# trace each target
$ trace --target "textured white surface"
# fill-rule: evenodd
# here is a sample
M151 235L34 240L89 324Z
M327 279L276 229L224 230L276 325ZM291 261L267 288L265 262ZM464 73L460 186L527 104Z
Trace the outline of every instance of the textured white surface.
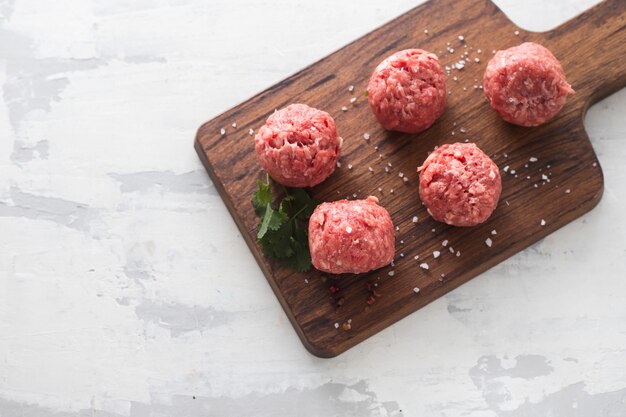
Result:
M605 174L606 192L598 208L537 244L332 361L313 357L304 350L192 149L195 130L203 122L416 5L416 0L340 2L334 1L78 0L55 2L43 0L0 0L0 177L0 416L192 416L626 416L626 134L626 91L622 91L591 108L585 121ZM534 31L552 28L593 4L594 0L541 1L501 0L497 3L519 24Z

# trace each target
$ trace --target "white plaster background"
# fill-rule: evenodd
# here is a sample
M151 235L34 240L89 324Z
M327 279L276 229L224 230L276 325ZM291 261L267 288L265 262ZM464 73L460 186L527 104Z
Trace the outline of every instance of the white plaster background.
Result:
M195 130L203 122L416 5L417 1L189 0L0 0L0 238L0 417L79 416L474 416L626 416L626 125L626 91L621 91L591 108L585 122L605 174L606 190L601 204L589 214L332 361L315 358L304 350L192 149ZM497 2L520 26L537 31L551 28L594 4L596 0L539 1L501 0Z

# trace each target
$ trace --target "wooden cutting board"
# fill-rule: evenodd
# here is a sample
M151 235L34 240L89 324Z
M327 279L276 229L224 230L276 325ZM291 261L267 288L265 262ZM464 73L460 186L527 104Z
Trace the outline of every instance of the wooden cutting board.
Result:
M603 190L603 175L582 123L586 110L592 103L626 86L626 0L607 0L550 32L530 33L517 27L489 0L431 0L204 124L197 133L195 148L305 347L315 356L334 357L537 241L592 209L600 200ZM256 160L250 128L256 131L274 110L298 102L325 110L333 116L344 141L340 167L327 181L309 191L321 201L377 195L398 228L395 265L362 275L329 276L315 271L299 274L265 258L256 243L257 219L250 203L256 179L265 176ZM448 103L445 115L424 133L410 135L383 131L370 111L364 94L371 72L382 59L398 50L417 47L437 53L443 66L453 66L467 50L470 61L462 70L453 69L447 79ZM503 122L490 108L480 87L484 69L493 52L526 41L542 43L559 58L576 93L570 97L560 115L538 128L521 128ZM435 146L465 140L473 141L499 164L503 179L503 192L498 208L485 224L472 228L457 228L434 222L419 201L417 168ZM435 259L433 251L440 251L441 255ZM425 261L429 270L419 267ZM399 173L409 177L405 183ZM369 132L369 142L362 136ZM391 164L389 174L383 169ZM491 248L484 242L491 238ZM220 128L227 128L223 137Z

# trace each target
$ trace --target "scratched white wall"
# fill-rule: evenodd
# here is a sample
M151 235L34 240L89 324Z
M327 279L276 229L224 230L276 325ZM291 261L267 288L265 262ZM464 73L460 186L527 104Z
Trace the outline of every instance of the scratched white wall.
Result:
M204 121L416 5L417 1L249 0L67 0L62 3L43 0L0 0L0 376L0 417L79 416L441 416L626 416L626 199L626 124L626 91L618 93L590 109L586 123L606 177L605 197L595 210L527 250L334 360L312 358L302 347L191 147L195 129ZM540 1L502 0L497 3L521 26L535 30L549 29L594 4L595 0Z

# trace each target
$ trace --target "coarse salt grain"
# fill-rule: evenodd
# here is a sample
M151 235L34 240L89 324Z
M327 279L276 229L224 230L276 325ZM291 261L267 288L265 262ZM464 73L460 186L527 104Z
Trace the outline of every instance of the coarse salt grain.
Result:
M348 169L351 170L353 166L352 164L348 164Z
M572 191L570 189L566 189L565 192L567 194L568 194Z
M461 254L460 251L457 251L456 254L457 257L460 257Z
M413 292L417 294L418 292L419 294L420 289L418 287L414 287L413 290Z
M346 112L348 111L348 108L346 106L342 106L341 109L341 111Z
M334 326L337 330L339 327L339 323L335 322L337 323L334 323Z
M233 122L231 126L234 128L238 127L237 126L237 123L235 122Z
M367 132L366 131L363 135L364 140L366 140L366 141L370 139L370 134Z
M408 177L404 176L406 177L403 177L403 182L407 183L409 181Z
M463 42L465 39L463 35L459 35L458 37L459 41Z
M249 129L248 133L251 137L254 133L254 130L253 129Z
M429 265L426 263L421 263L420 266L422 269L427 270L429 269Z
M541 226L545 226L546 225L546 221L543 219L541 219L540 224Z
M341 162L337 162L336 164L337 168L340 168L341 166Z
M517 36L519 36L520 32L516 30L515 32L514 30L514 35Z
M393 271L389 271L388 274L389 276L393 276L395 275L395 271L391 270Z
M351 233L353 229L349 226L346 227L346 231L349 235Z
M534 157L530 157L529 160L529 162L533 163L538 161L538 158Z
M427 34L429 33L428 29L424 29L424 33Z
M401 179L404 175L404 173L403 172L399 172L398 175Z
M414 258L414 260L418 260L419 259L419 255L415 255Z
M368 169L371 173L372 172L374 171L372 167L370 166L369 165Z
M492 247L492 245L493 241L489 238L488 237L485 241L485 243L488 247Z
M448 248L450 253L454 253L454 248L451 246Z
M548 178L545 174L542 174L541 179L545 181L549 179Z
M385 172L387 173L391 172L390 171L389 167L385 167Z
M404 253L400 253L400 257L404 258L403 257L405 256Z
M508 172L509 168L508 164L507 166L504 167L503 170L505 173Z
M391 195L392 194L394 193L394 189L392 187L390 190Z
M224 136L226 134L226 130L225 128L221 128L220 131L220 135Z
M510 170L510 174L515 174L516 172L516 170Z
M442 246L445 247L448 245L449 241L447 240L443 240L441 243Z
M458 130L462 133L466 133L466 129L463 127L462 127Z
M433 251L433 256L435 259L439 257L441 253L439 252L441 251Z
M350 100L351 105L352 104L355 104L357 100L356 97L352 97Z
M419 217L415 216L412 218L412 222L414 223L417 223L418 222L418 218Z
M399 226L396 226L395 230L398 231L399 231Z
M474 60L477 64L478 62L479 64L480 60L479 58L475 58Z
M354 87L355 86L351 85L348 87L348 91L350 92L353 92L354 91Z
M497 233L496 229L494 229L491 231L491 235L497 235Z

